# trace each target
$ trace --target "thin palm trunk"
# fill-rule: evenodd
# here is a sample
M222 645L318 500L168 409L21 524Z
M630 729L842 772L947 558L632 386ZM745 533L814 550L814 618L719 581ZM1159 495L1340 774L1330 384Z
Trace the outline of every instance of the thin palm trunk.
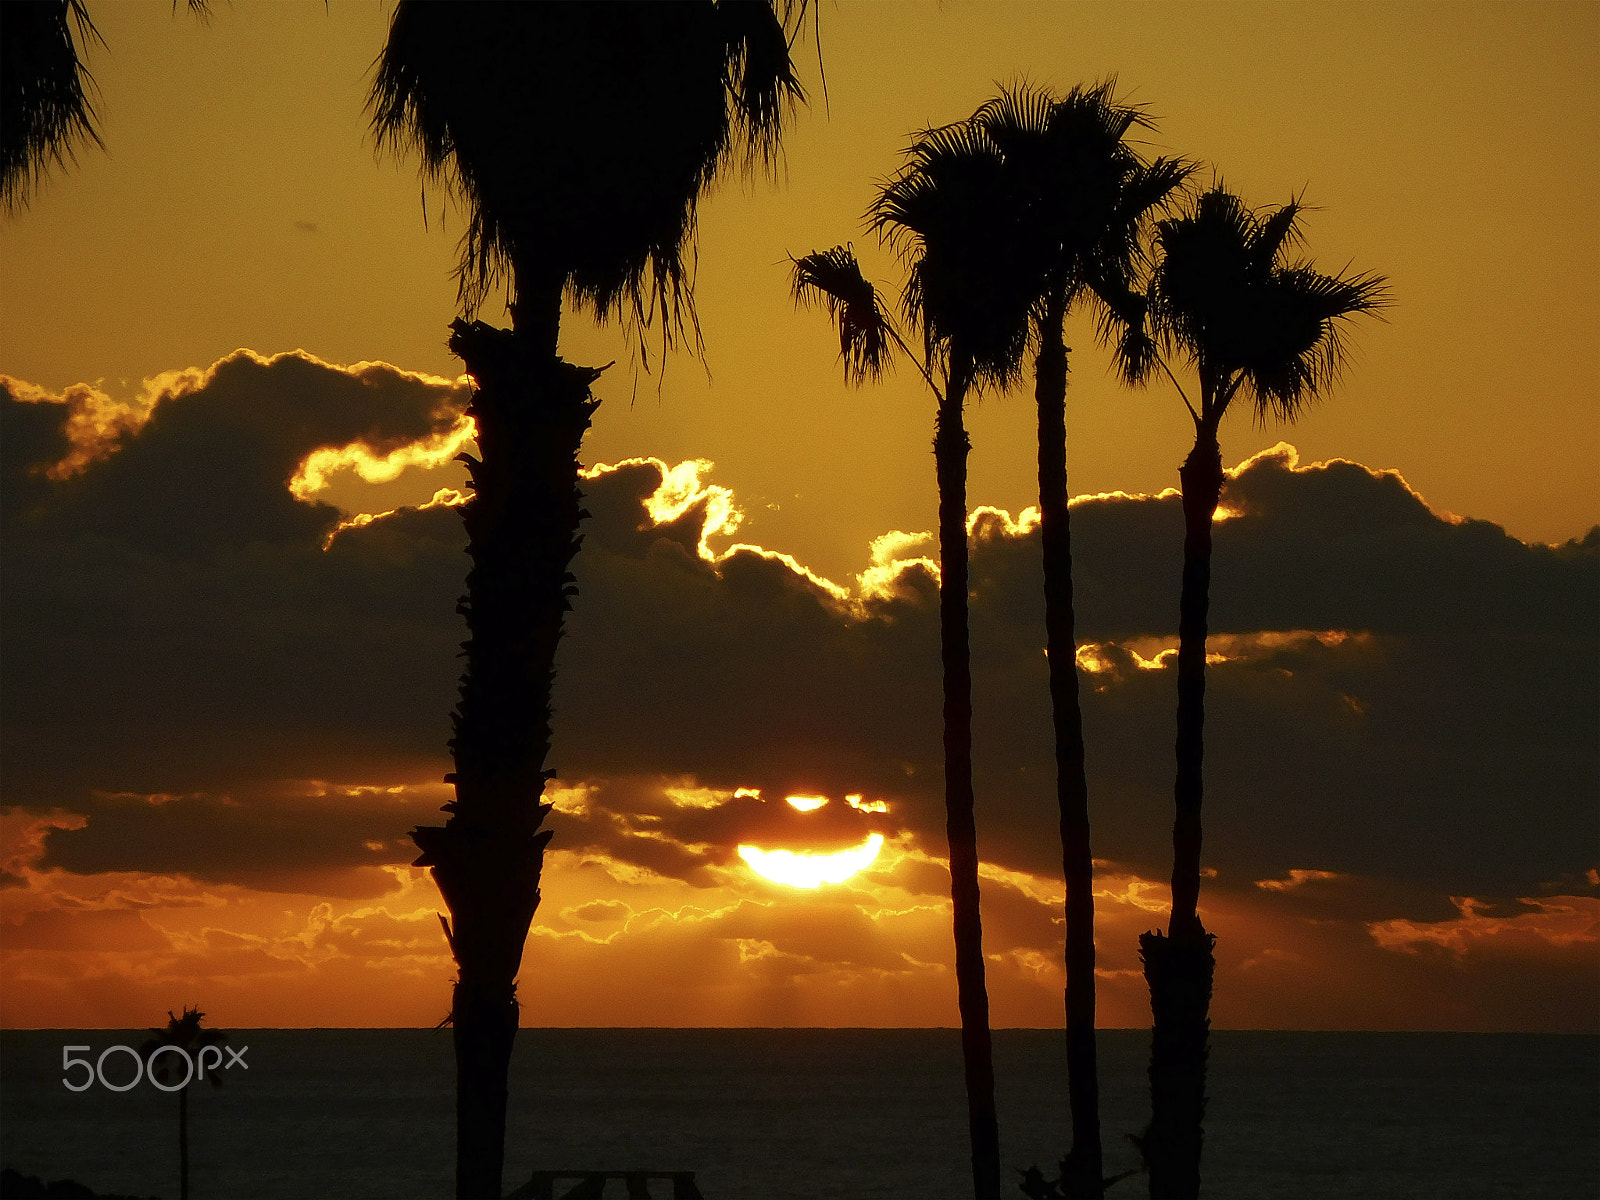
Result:
M943 728L946 801L958 997L976 1200L999 1200L1000 1163L991 1038L983 956L971 751L972 733L971 675L968 624L968 555L966 513L966 459L971 447L964 428L962 405L971 375L971 360L952 349L950 377L939 409L934 444L939 500L941 646L944 680Z
M1045 591L1045 616L1057 777L1057 793L1065 886L1065 939L1067 1068L1073 1145L1063 1168L1063 1185L1070 1200L1098 1199L1104 1195L1095 1032L1096 1008L1093 879L1084 743L1077 667L1066 446L1065 395L1068 365L1062 330L1064 306L1058 295L1052 298L1041 326L1042 339L1036 363L1036 401L1038 413L1038 468Z
M578 453L594 407L589 388L599 372L565 363L555 355L561 281L528 269L519 272L513 331L455 321L449 347L463 360L476 386L468 412L476 422L479 458L466 457L474 496L462 509L472 563L459 609L470 628L451 745L456 795L444 828L419 828L413 834L451 912L450 945L458 967L452 1010L457 1068L457 1200L501 1196L509 1061L518 1026L517 973L538 899L546 832L539 829L549 808L539 801L547 778L554 658L574 588L569 565L581 542Z
M188 1131L187 1096L187 1086L179 1090L179 1106L180 1112L179 1131L180 1153L180 1200L188 1200L189 1192Z
M1145 973L1150 989L1154 1025L1151 1056L1152 1120L1146 1146L1152 1200L1192 1200L1199 1195L1210 1006L1214 973L1214 936L1206 931L1197 913L1202 835L1204 691L1212 527L1223 479L1215 421L1198 421L1195 446L1180 472L1185 523L1185 554L1180 605L1174 842L1172 911L1167 938L1152 932L1140 937Z

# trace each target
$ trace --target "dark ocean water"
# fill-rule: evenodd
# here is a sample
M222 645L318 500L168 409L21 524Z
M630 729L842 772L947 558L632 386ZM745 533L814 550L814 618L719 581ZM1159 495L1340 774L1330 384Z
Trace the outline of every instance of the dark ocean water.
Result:
M506 1176L508 1190L535 1169L694 1170L706 1200L962 1199L970 1194L958 1035L947 1030L531 1030L520 1033L513 1070ZM1589 1200L1600 1195L1600 1037L1531 1035L1220 1032L1214 1035L1204 1195L1232 1200L1300 1198ZM193 1200L441 1199L452 1192L453 1066L449 1033L413 1030L256 1030L230 1033L233 1046L248 1045L247 1068L226 1071L224 1087L190 1089ZM98 1190L177 1197L177 1099L142 1083L128 1092L69 1092L62 1084L62 1045L140 1044L145 1031L9 1031L0 1035L0 1160L29 1174L77 1179ZM1063 1152L1067 1118L1061 1034L1047 1031L997 1031L996 1070L1005 1163L1048 1165ZM1144 1124L1146 1032L1110 1031L1101 1036L1102 1107L1109 1168L1135 1164L1124 1135ZM129 1057L114 1053L105 1064L114 1083L132 1076ZM1139 1178L1117 1186L1111 1197L1144 1195Z

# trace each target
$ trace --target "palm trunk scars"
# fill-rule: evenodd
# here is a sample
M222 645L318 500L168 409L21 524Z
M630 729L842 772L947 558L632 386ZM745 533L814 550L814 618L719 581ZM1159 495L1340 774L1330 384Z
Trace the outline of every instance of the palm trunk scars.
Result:
M941 646L944 678L944 722L945 786L958 995L976 1200L999 1200L1000 1167L988 1001L983 958L971 750L972 722L970 653L968 631L968 556L966 518L966 461L970 446L961 417L967 370L955 365L939 413L934 445L939 494Z
M1073 1144L1062 1169L1070 1200L1098 1200L1104 1193L1095 1032L1096 1008L1093 879L1085 756L1077 664L1066 444L1065 397L1068 356L1061 335L1061 314L1053 308L1042 323L1043 339L1037 359L1038 460L1048 665L1054 729L1058 803L1065 887L1065 940L1067 1065Z
M518 1023L516 977L538 899L543 853L552 833L539 829L550 808L539 800L547 779L555 653L575 585L568 567L582 540L576 530L584 514L577 482L579 448L596 405L588 389L600 372L563 363L531 338L483 324L456 321L450 348L463 359L476 386L468 412L477 423L480 458L464 455L474 495L462 509L471 564L459 609L468 624L459 702L452 716L455 800L443 808L452 815L443 827L418 827L411 835L422 852L415 865L429 866L452 917L447 932L459 972L452 1009L457 1066L457 1199L474 1200L501 1195L508 1068Z
M1193 451L1180 471L1186 532L1180 618L1178 731L1176 745L1173 904L1168 938L1152 932L1140 937L1141 955L1151 995L1153 1026L1151 1066L1152 1120L1145 1144L1152 1200L1192 1200L1199 1195L1210 1006L1215 968L1214 937L1205 930L1197 912L1200 878L1204 697L1212 523L1224 481L1215 429L1202 426Z

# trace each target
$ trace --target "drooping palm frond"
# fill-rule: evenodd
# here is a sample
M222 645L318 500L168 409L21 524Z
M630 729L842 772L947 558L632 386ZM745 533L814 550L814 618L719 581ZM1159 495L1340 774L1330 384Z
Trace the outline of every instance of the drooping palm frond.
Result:
M104 147L95 127L94 84L80 53L92 42L104 44L82 0L10 0L0 5L0 207L13 214L24 208L51 165L62 167L75 160L76 149L87 142Z
M1343 323L1356 316L1378 314L1389 304L1388 283L1377 274L1327 276L1303 262L1283 263L1284 251L1301 243L1299 219L1305 208L1297 199L1262 216L1219 184L1199 197L1189 212L1159 223L1156 239L1160 254L1150 287L1150 314L1158 337L1169 352L1182 353L1212 385L1219 412L1239 389L1248 393L1260 416L1270 412L1289 420L1334 382L1345 359Z
M693 326L692 265L697 202L722 170L738 160L771 165L786 116L803 97L789 57L787 32L771 5L753 0L695 0L686 3L530 4L456 5L400 0L369 96L372 127L381 149L418 156L424 180L447 185L469 213L458 271L462 300L471 311L511 268L524 287L561 280L569 297L601 318L621 317L643 326L658 322L669 341Z
M776 164L784 118L794 104L805 96L795 73L790 52L790 28L798 29L806 14L806 0L781 0L780 10L761 0L723 0L716 6L726 47L726 84L732 100L736 128L749 151L747 164L770 168Z
M857 385L882 376L892 365L891 341L898 340L879 301L876 289L864 276L851 248L841 245L822 252L813 252L797 259L791 257L793 297L798 305L822 304L837 323L840 337L840 356L847 382Z

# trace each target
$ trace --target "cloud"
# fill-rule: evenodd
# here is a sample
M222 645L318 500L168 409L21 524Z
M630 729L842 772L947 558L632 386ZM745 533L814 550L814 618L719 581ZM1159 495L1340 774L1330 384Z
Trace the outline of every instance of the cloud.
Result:
M1451 898L1460 915L1448 921L1418 922L1401 918L1369 923L1368 929L1376 943L1385 949L1414 954L1426 948L1441 948L1460 958L1472 953L1519 954L1534 948L1585 946L1592 949L1600 944L1600 898L1573 896L1557 900L1522 899L1513 911L1500 916L1488 911L1492 906L1470 897Z
M284 486L314 451L360 444L378 456L442 434L456 425L467 396L461 384L371 362L338 368L299 351L266 358L242 349L204 370L173 371L147 382L135 398L118 403L96 388L79 385L58 396L7 377L0 377L0 397L8 437L0 466L10 487L43 477L56 485L32 504L6 510L7 525L20 524L24 540L68 541L89 536L166 558L192 560L261 543L279 547L300 544L339 518L329 505L301 503ZM56 435L48 438L38 427L53 415ZM14 421L24 433L16 443L9 435Z
M122 402L87 384L55 396L10 379L0 400L5 587L0 746L21 849L3 862L6 902L69 904L62 880L165 879L149 896L213 887L389 904L411 851L404 830L436 817L456 675L463 536L448 494L432 506L352 506L353 480L435 470L467 437L462 384L370 363L341 368L298 353L266 358L242 351L208 368L169 373ZM757 969L787 987L842 971L878 972L878 985L936 961L944 877L936 566L926 532L890 531L863 549L863 570L846 587L769 548L738 543L739 502L704 463L639 459L586 473L586 540L556 687L556 845L573 871L599 870L613 890L542 908L556 961L577 945L669 947L674 929L719 943L710 973ZM1207 893L1279 931L1321 918L1346 931L1336 954L1379 954L1375 929L1399 944L1478 944L1449 896L1558 905L1597 894L1595 595L1600 592L1600 529L1561 547L1524 545L1491 524L1436 515L1397 474L1339 461L1306 465L1282 445L1231 470L1216 539L1207 710ZM1121 935L1160 920L1169 840L1176 600L1182 532L1176 497L1112 494L1073 502L1074 555L1096 854L1105 859L1100 902ZM1059 902L1037 890L1059 873L1036 517L981 509L971 518L975 757L987 919L1022 998L1046 994ZM765 916L736 846L834 851L884 835L884 858L861 877L898 890L903 917L839 917L840 960L803 927ZM747 907L713 918L652 917L631 890L682 886L709 900L744 895ZM1241 956L1255 979L1336 948L1279 941ZM322 943L379 958L406 940L395 931ZM921 930L907 947L866 937L885 923ZM830 798L811 813L784 804L788 794ZM1108 989L1137 964L1108 959ZM405 916L420 945L434 932Z

